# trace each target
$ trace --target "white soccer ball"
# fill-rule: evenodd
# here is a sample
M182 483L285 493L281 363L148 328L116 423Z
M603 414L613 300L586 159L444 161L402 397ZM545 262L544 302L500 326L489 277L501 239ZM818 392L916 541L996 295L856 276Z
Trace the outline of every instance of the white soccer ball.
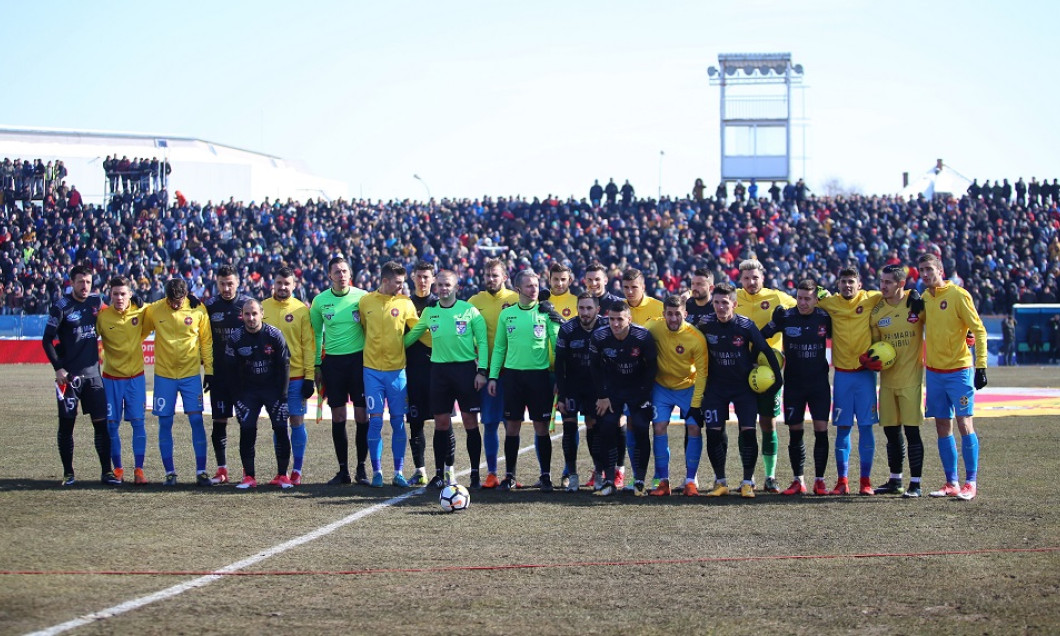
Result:
M457 484L445 486L441 491L439 503L444 512L456 512L466 510L470 504L470 494L464 486Z

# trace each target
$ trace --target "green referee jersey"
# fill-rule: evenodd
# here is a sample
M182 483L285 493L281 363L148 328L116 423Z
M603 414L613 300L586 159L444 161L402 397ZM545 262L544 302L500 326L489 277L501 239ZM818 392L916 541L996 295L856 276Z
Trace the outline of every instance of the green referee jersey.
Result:
M359 300L368 292L351 286L345 294L338 295L330 288L315 297L310 308L310 318L315 337L315 364L320 365L322 350L329 354L340 355L353 354L364 350L365 342L364 335L359 316Z
M452 307L446 308L439 305L425 307L421 313L419 322L403 337L406 348L416 342L421 335L429 329L432 341L431 362L442 363L477 361L478 368L486 370L488 363L487 330L485 321L480 312L467 301L457 300Z
M547 370L550 365L550 353L553 349L560 325L551 320L548 313L541 313L536 302L527 309L517 304L505 309L500 313L491 361L489 378L498 379L502 368L518 370Z

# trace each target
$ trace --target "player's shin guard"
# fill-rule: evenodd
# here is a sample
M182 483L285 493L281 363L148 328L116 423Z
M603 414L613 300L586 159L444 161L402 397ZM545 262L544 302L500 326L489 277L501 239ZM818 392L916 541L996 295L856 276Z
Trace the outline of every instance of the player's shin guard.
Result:
M482 450L482 438L480 429L477 427L466 431L467 439L466 444L472 471L478 471L480 466Z
M919 480L922 476L924 452L924 445L922 440L919 426L904 426L905 437L907 441L910 475L911 479Z
M829 440L827 431L815 431L814 436L814 452L815 478L823 479L826 473L829 451Z
M274 443L277 461L277 475L286 475L289 467L292 448L292 443L288 431L287 422L273 424Z
M625 459L627 451L627 431L626 427L619 426L616 433L616 440L615 440L617 455L617 466L621 467L625 467Z
M642 481L645 479L651 455L651 432L650 425L646 424L642 426L628 426L632 431L635 442L633 448L632 466L635 480Z
M762 454L765 473L766 477L775 477L777 459L779 445L777 433L774 429L773 431L762 431Z
M239 450L241 462L243 466L244 475L252 477L256 475L255 457L256 449L257 422L256 419L245 423L240 422Z
M451 426L447 431L444 461L445 466L454 466L455 462L456 444L456 436L455 431Z
M739 433L740 441L740 451L743 468L743 481L753 481L756 464L759 451L756 432L754 429L741 429Z
M874 460L875 444L874 429L872 425L867 425L863 426L859 425L858 429L859 433L858 443L859 451L860 477L865 478L870 477Z
M893 475L902 474L905 454L905 443L900 426L888 426L883 429L885 433L887 440L886 448L890 473Z
M852 427L845 426L836 428L837 433L835 444L835 456L837 467L837 477L844 478L848 477L849 469L849 460L851 449L850 435L851 437Z
M291 426L290 433L290 441L293 458L292 470L302 472L305 453L307 445L307 430L304 423L296 426Z
M594 427L586 426L585 436L587 449L593 462L594 468L599 462L599 455L598 457L599 448L597 440L597 431L594 424Z
M146 454L147 437L145 423L143 419L133 419L131 422L132 432L132 444L134 456L134 463L136 468L143 468Z
M355 449L357 464L358 467L363 465L367 459L369 450L368 439L369 422L367 420L363 421L355 421ZM345 454L342 459L348 463L348 459Z
M514 475L516 471L519 451L520 438L519 435L505 435L504 452L506 464L506 472L510 474Z
M333 420L332 425L332 435L335 452L340 471L348 472L348 438L345 420L339 421Z
M788 448L789 460L791 464L794 477L800 477L804 476L805 462L804 430L789 430L789 443Z
M120 433L120 421L112 421L108 420L107 423L108 434L110 438L110 461L114 468L123 468L122 457L122 451Z
M434 464L437 474L441 474L445 465L448 449L447 450L449 430L442 430L435 428L432 438L432 447L434 455Z
M382 414L373 414L369 416L367 436L367 443L368 453L373 472L380 472L383 447L382 433L383 419Z
M709 460L715 475L715 480L726 479L726 474L725 469L728 443L727 436L724 428L706 428L707 444L707 452Z
M424 422L421 420L414 420L410 419L408 423L409 434L408 432L409 446L414 464L417 469L425 467L425 453L426 443L424 431Z
M223 420L214 420L212 424L211 439L216 461L219 468L227 465L227 422Z
M948 436L938 438L937 442L941 461L943 466L944 473L947 483L958 483L957 469L958 457L955 439L952 434Z
M395 473L401 473L403 468L408 438L403 416L395 416L391 413L392 439L392 452L393 456Z
M111 470L111 440L107 422L104 418L103 420L93 420L92 423L94 431L94 443L98 458L103 472L107 472Z
M577 473L577 457L579 442L579 430L577 421L570 422L564 420L563 425L562 447L564 459L564 474Z
M172 434L173 420L173 416L158 416L159 425L158 444L162 463L166 474L175 472L173 456L173 438Z
M695 480L697 475L703 450L703 440L702 436L691 436L687 434L687 426L686 428L685 450L686 480Z
M979 444L977 434L971 433L962 437L962 457L965 463L966 475L966 482L977 482L977 471L979 451Z
M497 463L500 448L499 433L500 422L494 422L492 423L483 423L483 445L486 458L487 468L489 473L496 474L497 470Z
M668 434L664 433L662 434L655 434L653 441L655 464L655 476L660 479L669 479L669 467L670 455L668 438Z
M632 424L627 424L624 437L625 443L625 451L629 458L632 468L636 471L637 461L636 457L638 437L635 428Z
M63 464L65 474L70 474L74 472L73 465L74 441L73 433L75 421L75 418L60 418L57 434L57 444L62 464Z
M190 423L192 434L192 442L196 464L196 473L205 472L207 464L208 443L202 413L189 413L188 418Z
M535 435L535 447L537 448L540 470L541 473L551 473L552 443L550 436L546 433L545 435Z

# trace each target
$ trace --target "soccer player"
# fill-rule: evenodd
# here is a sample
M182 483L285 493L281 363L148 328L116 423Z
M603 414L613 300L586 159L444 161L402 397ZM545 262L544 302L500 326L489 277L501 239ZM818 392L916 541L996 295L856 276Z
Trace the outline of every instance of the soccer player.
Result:
M828 421L831 398L827 352L827 341L832 335L832 321L828 313L818 307L818 293L816 281L806 278L796 285L796 308L776 307L772 320L763 328L762 333L767 340L776 334L783 334L783 352L785 356L783 398L785 421L789 428L789 440L788 453L795 481L781 493L787 495L805 494L807 490L804 478L805 456L804 433L805 412L809 408L814 434L814 460L815 476L813 491L814 495L825 495L829 492L824 479L829 454Z
M505 286L508 276L507 269L500 259L490 259L485 262L482 272L484 289L471 297L469 301L482 315L486 323L489 354L492 355L496 337L498 321L501 311L518 303L519 295ZM499 450L499 427L504 418L504 399L503 386L498 383L495 394L490 394L486 388L482 388L480 420L483 426L483 444L488 473L481 487L487 489L497 488L500 484L497 474L497 461Z
M134 461L134 484L141 485L148 483L143 469L145 459L147 438L145 424L146 384L145 385L142 329L143 307L134 297L130 281L123 276L117 276L108 281L110 305L100 310L95 322L103 345L103 384L107 399L107 417L111 443L111 456L118 479L123 478L120 426L123 415L131 424Z
M577 492L579 485L577 470L578 436L578 413L586 419L586 441L595 464L602 464L593 454L596 449L595 445L596 397L590 384L584 381L591 375L590 339L594 331L607 326L606 318L600 315L599 299L587 291L578 295L577 314L576 318L566 321L558 331L555 348L555 375L557 391L557 409L562 413L564 469L561 485L567 492Z
M714 286L714 274L706 268L700 268L695 270L691 278L690 295L685 303L686 315L686 320L691 324L698 327L705 317L714 313L712 299L712 293Z
M549 300L555 309L562 317L564 321L568 321L577 315L578 296L570 291L570 287L573 280L572 268L562 263L556 262L549 267Z
M348 464L347 405L352 399L356 427L355 440L357 461L355 478L358 484L368 485L365 465L368 449L367 443L368 421L365 402L363 359L365 340L359 313L359 301L367 292L351 285L352 272L346 259L339 255L329 260L327 272L332 285L313 299L310 309L311 324L315 339L315 378L321 381L322 397L326 397L332 416L332 437L339 468L329 485L350 484L351 480Z
M406 349L406 366L408 403L409 443L415 470L409 482L410 486L423 486L428 484L424 459L426 444L424 428L430 409L430 390L432 333L421 332L421 339ZM435 283L435 267L431 262L419 261L413 266L412 279L414 287L411 299L418 315L422 316L425 308L438 302L438 296L431 290Z
M633 323L644 327L650 320L662 318L663 308L661 301L645 295L645 283L643 274L639 269L629 268L622 272L621 284L626 303L629 306ZM635 428L627 425L625 436L625 448L631 462L636 452Z
M607 283L608 279L606 267L598 261L594 261L587 266L585 274L583 278L583 282L587 291L599 300L602 312L606 314L606 309L611 306L614 302L622 299L607 290Z
M294 486L287 473L291 450L287 427L290 354L282 332L277 328L263 322L261 305L256 300L250 299L243 304L242 315L245 327L236 330L226 342L224 353L225 369L230 378L236 416L240 425L240 455L244 471L238 489L256 488L255 450L258 417L263 406L269 416L274 435L277 464L277 475L270 483L286 490Z
M272 282L272 296L262 302L263 322L277 328L282 333L289 352L289 382L286 392L288 396L287 408L290 427L289 444L293 457L293 464L290 476L291 485L301 485L307 439L307 431L305 425L306 401L314 394L315 374L315 338L308 307L292 295L296 282L295 274L288 266L277 269ZM281 450L279 445L287 436L286 428L284 434L275 436L274 441L277 445L277 453Z
M409 485L402 472L404 463L407 434L404 424L407 407L404 334L418 322L417 310L409 297L400 294L407 275L406 271L400 263L390 261L382 265L379 288L361 298L359 311L365 339L364 358L364 376L365 398L369 418L368 449L373 471L371 486L382 487L384 481L381 467L383 446L382 435L384 404L389 412L392 435L392 447L394 471L393 486L405 487Z
M467 436L466 442L471 466L470 485L475 489L482 487L479 468L482 448L481 432L478 427L478 413L481 407L481 389L487 384L488 368L488 349L486 324L479 311L469 303L456 298L458 277L454 271L442 270L437 277L438 303L424 307L418 323L403 337L406 347L412 346L429 329L432 339L430 354L430 409L435 421L433 444L436 472L429 485L439 489L456 482L454 472L456 438L452 426L451 412L454 402L459 404L462 422Z
M887 482L875 489L875 494L903 494L902 469L907 439L911 479L909 489L903 492L906 497L920 497L924 448L919 429L924 418L922 394L924 372L923 365L923 345L924 319L923 312L914 312L905 306L906 267L899 265L888 265L881 268L880 283L882 298L872 310L870 324L873 342L885 341L895 349L896 357L893 366L884 370L878 360L873 366L880 366L879 418L887 439L886 444L890 476Z
M229 337L243 326L242 311L243 304L251 298L247 295L239 292L240 281L235 268L226 263L217 268L215 282L218 294L204 301L205 310L209 317L213 344L213 355L215 360L220 360L224 354L225 344ZM217 470L211 480L215 485L229 482L227 466L227 420L233 416L233 401L228 386L226 374L216 374L209 390L211 403L212 423L211 440L217 464Z
M736 288L727 283L717 284L711 293L716 315L705 318L700 327L707 341L708 359L707 380L702 403L702 419L707 435L707 453L715 474L715 482L707 497L719 497L729 494L725 470L728 443L725 428L730 403L734 408L738 421L740 441L739 447L743 466L743 479L740 489L741 497L755 498L753 479L758 453L758 446L755 431L758 397L749 386L748 377L760 353L764 353L776 378L775 384L763 394L768 396L779 391L783 383L779 363L774 352L751 319L734 313L738 305Z
M603 484L594 494L598 496L609 496L619 490L615 482L618 474L619 439L625 435L621 430L621 416L628 409L630 427L634 428L638 442L632 462L634 473L634 496L644 496L648 494L644 483L650 450L651 393L658 369L655 343L647 329L633 323L629 305L624 301L616 301L607 309L608 327L594 330L590 342L593 387L596 394L596 441L598 448L594 457L596 472L605 474Z
M549 357L554 348L561 317L538 306L539 276L528 270L522 270L516 277L515 286L518 291L518 303L500 312L494 346L491 354L488 391L491 396L498 396L501 381L503 385L506 427L505 446L506 474L500 489L508 491L517 489L516 473L521 425L526 410L534 427L535 441L540 467L540 487L542 492L552 492L554 488L550 472L552 446L548 431L554 392L549 371L550 363Z
M765 269L763 264L755 258L742 261L739 266L741 288L737 292L736 313L751 319L760 331L771 320L776 307L792 308L797 302L788 294L776 289L764 288ZM780 415L781 404L779 392L766 392L758 396L757 406L758 420L762 438L762 454L766 480L764 486L766 491L776 493L780 491L775 475L778 450L778 439L775 427L775 418ZM767 341L771 347L778 347L780 343L780 335L776 334Z
M650 320L647 327L655 342L657 353L657 371L652 391L654 439L656 474L660 481L650 494L657 496L670 496L669 471L669 443L667 431L672 411L676 407L688 430L685 458L686 474L683 491L686 496L699 495L696 477L702 453L702 416L701 403L706 382L707 360L707 344L701 332L686 321L685 305L678 296L668 296L664 302L663 319Z
M122 481L111 471L111 441L107 424L107 401L99 367L96 320L103 305L101 297L92 293L92 271L86 266L74 266L70 271L71 290L49 309L49 316L42 339L42 346L55 371L55 383L58 406L58 426L57 439L60 457L64 468L63 487L75 484L73 462L74 440L73 433L79 402L83 413L90 416L94 431L94 442L101 468L101 483L109 485L118 485Z
M974 393L987 385L987 347L983 344L975 347L974 372L972 355L966 343L967 332L971 331L977 343L987 343L987 334L968 292L944 279L943 263L933 254L923 254L918 259L918 266L926 291L924 296L926 323L926 416L935 418L939 451L947 483L940 489L929 494L935 497L954 496L968 501L976 497L979 444L973 425ZM953 422L954 414L961 439L961 452L965 465L965 484L958 489L958 459L956 443L953 436Z
M176 397L180 393L184 410L190 422L196 467L196 483L201 486L210 486L213 482L206 471L207 457L207 441L202 413L204 392L210 389L213 378L213 345L208 316L203 305L191 306L186 282L178 277L167 281L164 287L165 297L147 306L144 313L142 336L155 332L155 369L153 414L159 419L159 447L165 474L163 486L176 486L177 474L174 467L172 430ZM205 375L200 379L200 364Z

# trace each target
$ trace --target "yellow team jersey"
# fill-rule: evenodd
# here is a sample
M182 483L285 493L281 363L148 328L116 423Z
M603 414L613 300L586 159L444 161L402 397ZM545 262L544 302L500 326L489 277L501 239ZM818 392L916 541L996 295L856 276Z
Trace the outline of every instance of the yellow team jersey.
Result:
M203 304L192 310L186 297L180 309L173 311L164 298L146 306L144 310L142 336L146 337L151 331L155 331L155 371L157 375L172 379L180 379L199 375L201 365L207 375L213 375L212 334L208 317Z
M947 281L943 286L926 291L923 296L927 320L926 365L929 370L947 372L972 367L972 354L965 341L968 330L972 332L976 340L975 368L987 368L987 334L984 326L967 291Z
M923 349L924 315L911 312L906 306L904 298L894 307L881 298L872 311L870 320L871 338L873 343L883 340L893 346L896 352L896 359L894 365L880 372L880 386L895 389L922 386L924 376Z
M707 379L707 343L699 329L686 322L675 332L668 328L664 319L650 320L647 327L656 343L658 368L656 382L665 388L679 390L694 386L691 406L696 407L700 406Z
M481 291L470 298L469 302L478 310L485 320L487 329L487 342L490 355L492 355L500 312L507 307L518 304L519 296L517 292L507 289L502 289L495 294L485 291Z
M833 326L832 361L836 370L853 371L861 369L859 357L868 350L872 343L872 336L869 324L872 310L883 297L879 291L859 290L850 301L837 294L819 300L819 306L831 315Z
M315 337L310 318L309 309L303 302L293 296L284 301L279 301L272 297L262 301L263 321L279 329L284 335L290 354L290 379L302 378L312 381L315 376Z
M577 295L573 294L568 291L567 293L551 295L549 300L553 305L556 311L563 317L564 321L569 320L577 315Z
M659 300L645 295L639 305L635 307L630 304L631 315L631 319L633 323L643 326L647 326L648 322L653 319L662 318L663 314L663 303Z
M734 313L750 318L760 330L771 321L776 307L792 308L796 306L796 301L791 295L776 289L764 288L756 294L752 295L742 288L737 290L737 305ZM774 348L781 348L782 333L778 332L766 341Z
M140 376L144 373L144 367L142 323L145 308L130 305L125 312L120 312L109 306L103 308L97 316L96 328L103 345L103 366L102 373L105 378L122 379Z
M418 315L414 305L409 297L401 295L386 295L374 290L361 298L359 308L360 320L365 335L364 367L379 371L394 371L404 369L406 364L405 350L403 337L407 330L418 322Z

